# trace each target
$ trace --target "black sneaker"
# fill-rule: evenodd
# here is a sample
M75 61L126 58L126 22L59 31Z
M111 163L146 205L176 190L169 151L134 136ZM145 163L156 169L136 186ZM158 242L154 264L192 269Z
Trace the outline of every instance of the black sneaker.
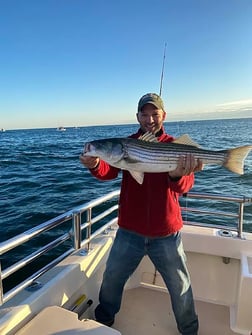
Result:
M114 323L114 319L107 321L96 320L98 319L95 320L100 323L109 327L111 327Z

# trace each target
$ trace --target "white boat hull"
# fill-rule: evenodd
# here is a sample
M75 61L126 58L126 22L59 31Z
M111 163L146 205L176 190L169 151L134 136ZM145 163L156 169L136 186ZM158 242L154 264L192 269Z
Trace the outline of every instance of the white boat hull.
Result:
M211 334L221 335L238 334L250 335L252 327L252 234L246 234L246 239L240 239L235 236L221 236L218 230L209 228L184 226L182 236L192 282L193 290L200 321L200 334L204 335ZM19 335L30 334L25 331L28 326L26 324L45 308L49 306L59 306L67 310L72 310L78 314L81 319L93 319L93 311L98 302L98 294L107 256L113 241L116 229L107 234L97 238L92 243L92 249L90 253L84 256L80 249L42 276L39 281L42 286L33 292L24 290L6 303L2 308L0 314L0 334L14 334L19 330ZM155 270L149 259L145 257L134 274L127 283L122 308L117 317L114 328L124 335L139 334L159 334L177 334L176 325L169 303L169 295L159 274L155 274ZM53 318L41 325L41 334L48 334L47 329L54 320ZM92 304L88 308L88 302L92 300ZM141 311L141 304L146 307ZM214 331L212 327L218 327Z

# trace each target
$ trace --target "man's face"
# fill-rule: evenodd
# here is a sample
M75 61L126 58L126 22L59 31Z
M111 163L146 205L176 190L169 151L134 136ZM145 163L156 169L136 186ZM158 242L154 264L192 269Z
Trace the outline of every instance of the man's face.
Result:
M161 128L163 124L166 114L162 109L157 109L154 105L150 104L145 104L147 105L144 105L141 111L137 113L137 119L140 124L141 128L144 132L150 132L154 133L158 132Z

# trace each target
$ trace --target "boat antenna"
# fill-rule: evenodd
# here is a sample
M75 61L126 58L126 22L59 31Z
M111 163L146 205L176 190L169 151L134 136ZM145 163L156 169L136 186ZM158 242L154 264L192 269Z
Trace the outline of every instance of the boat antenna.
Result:
M166 42L164 48L163 61L161 74L160 87L159 95L161 98L162 90L163 81L164 69L165 61L166 51L166 47L167 43Z

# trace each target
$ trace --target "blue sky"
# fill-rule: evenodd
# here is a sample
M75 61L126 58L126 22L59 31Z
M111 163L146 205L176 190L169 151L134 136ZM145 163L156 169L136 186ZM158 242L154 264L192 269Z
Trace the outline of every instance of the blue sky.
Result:
M117 124L135 122L135 116L138 99L147 92L159 92L164 46L167 42L162 96L167 110L167 120L180 120L252 116L252 0L246 0L106 0L0 0L0 128L10 129L67 126L81 126L97 124Z

